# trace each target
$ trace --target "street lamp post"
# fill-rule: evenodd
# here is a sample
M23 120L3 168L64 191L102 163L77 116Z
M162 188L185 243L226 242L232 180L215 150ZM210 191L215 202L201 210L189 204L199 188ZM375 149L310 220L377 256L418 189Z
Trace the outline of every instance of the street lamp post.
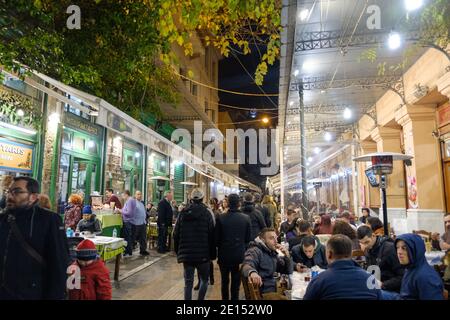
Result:
M379 185L381 192L382 197L383 219L384 231L385 235L389 236L388 222L387 207L386 192L387 184L387 175L391 174L393 169L393 161L396 160L409 161L413 158L412 156L398 153L386 152L382 152L378 153L374 153L361 156L353 158L353 161L360 162L365 162L372 161L372 166L366 170L366 174L372 186L375 186L376 184L375 178L372 178L374 174L379 176Z
M308 219L308 199L307 195L306 164L306 148L304 118L304 107L303 84L300 84L298 93L299 95L299 105L300 127L300 138L301 158L300 166L301 164L302 188L302 213L303 219Z

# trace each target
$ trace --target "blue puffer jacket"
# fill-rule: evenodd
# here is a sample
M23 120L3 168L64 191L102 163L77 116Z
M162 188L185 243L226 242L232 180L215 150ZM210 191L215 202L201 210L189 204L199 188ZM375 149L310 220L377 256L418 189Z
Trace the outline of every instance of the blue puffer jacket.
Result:
M401 299L437 300L443 300L443 283L437 272L427 263L425 256L425 247L424 242L420 236L412 234L403 234L396 239L395 244L401 240L406 242L410 264L406 266L406 270L403 277L400 293Z
M370 274L357 265L357 263L350 259L344 259L335 261L329 265L327 270L321 273L311 281L307 288L303 300L324 300L349 299L353 300L357 299L364 300L381 300L381 290L375 288L370 286L371 281Z

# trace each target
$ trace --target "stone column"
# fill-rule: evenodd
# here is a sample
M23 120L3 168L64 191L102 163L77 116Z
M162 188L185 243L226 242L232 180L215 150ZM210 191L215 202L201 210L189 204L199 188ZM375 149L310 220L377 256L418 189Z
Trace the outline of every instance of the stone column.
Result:
M367 166L366 162L357 162L358 172L358 184L360 191L359 207L360 205L358 214L361 215L361 208L363 207L362 198L364 197L364 206L369 207L381 207L380 197L380 193L379 189L371 186L370 185L367 178L365 174L365 170ZM360 141L361 155L377 152L377 145L373 140ZM364 190L364 196L362 192L362 191Z
M444 209L444 191L439 141L433 137L432 133L436 128L436 105L406 105L395 112L395 120L403 127L403 131L405 147L405 153L414 156L411 166L406 168L408 197L407 226L409 232L422 229L429 231L442 233L444 231L442 220Z
M404 169L404 165L403 161L394 161L392 174L387 176L387 180L388 184L386 190L386 194L388 210L388 220L390 224L394 229L397 235L407 232L406 225L406 208L407 210L405 180ZM391 152L402 153L401 146L401 138L402 130L392 128L377 126L371 133L371 137L377 144L377 148L378 152ZM380 208L380 218L383 218L382 208Z
M61 102L51 96L48 96L47 105L47 112L44 118L47 122L44 141L43 164L42 172L41 193L49 196L52 205L52 209L56 210L56 206L60 187L57 180L59 171L60 147L60 141L57 140L61 138L62 125L61 123ZM57 113L60 117L54 116Z

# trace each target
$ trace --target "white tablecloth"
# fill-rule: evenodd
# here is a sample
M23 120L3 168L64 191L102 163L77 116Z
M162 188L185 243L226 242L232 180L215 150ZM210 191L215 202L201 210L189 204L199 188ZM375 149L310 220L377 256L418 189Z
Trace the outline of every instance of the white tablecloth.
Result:
M307 276L311 277L311 273L309 272L299 273L301 272L294 271L290 276L290 281L292 285L291 292L291 299L294 300L299 300L303 299L303 297L306 291L309 282L305 282L305 276Z
M442 259L446 254L446 252L444 251L433 251L425 253L425 256L429 265L433 266L442 264Z
M92 241L96 246L98 245L105 246L111 249L116 249L127 246L127 242L122 238L120 238L101 236L96 236L92 238L88 237L83 237Z

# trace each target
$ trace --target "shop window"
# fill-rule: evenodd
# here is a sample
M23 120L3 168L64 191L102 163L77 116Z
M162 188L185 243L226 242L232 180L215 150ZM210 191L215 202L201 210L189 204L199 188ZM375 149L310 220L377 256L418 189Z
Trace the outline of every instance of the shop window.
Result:
M89 153L94 154L98 154L98 150L97 146L98 148L97 142L93 140L89 140L87 144L88 150Z
M78 137L74 137L73 142L73 148L77 150L85 150L85 139Z
M446 158L450 158L450 140L446 140L448 141L445 141L445 150Z
M63 138L62 147L66 149L72 149L72 140L73 136L72 133L65 131L63 133Z
M193 96L197 96L198 94L198 88L197 84L195 84L192 82L190 82L190 91Z

